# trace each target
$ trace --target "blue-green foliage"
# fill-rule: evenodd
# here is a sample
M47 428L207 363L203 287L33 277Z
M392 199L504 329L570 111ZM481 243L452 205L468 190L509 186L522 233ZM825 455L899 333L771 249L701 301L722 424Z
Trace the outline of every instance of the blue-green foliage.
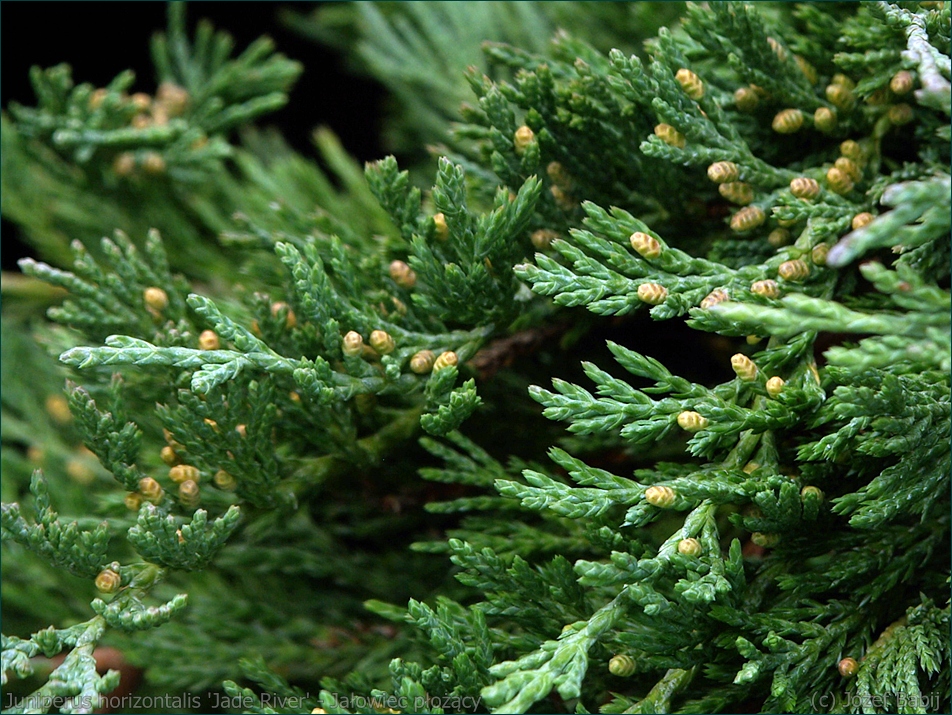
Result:
M91 531L82 530L76 521L66 524L61 523L52 507L47 484L40 471L33 474L31 488L35 501L34 509L35 523L31 525L21 516L18 504L3 504L3 539L9 538L24 545L54 565L80 577L91 578L96 576L108 561L107 553L110 536L107 524L103 523Z
M209 524L207 512L199 509L188 523L182 523L170 515L163 515L157 508L147 504L140 509L136 526L131 528L128 535L130 543L145 560L172 568L188 570L195 570L207 567L211 560L237 526L240 515L239 509L233 506L223 515Z
M933 533L946 533L949 459L948 292L935 285L948 234L947 165L934 160L945 131L917 133L922 164L937 174L928 181L885 160L887 134L902 131L906 107L889 113L877 99L897 71L916 69L940 96L948 30L935 22L948 9L920 12L885 4L848 12L803 5L789 14L738 4L690 7L683 32L660 32L649 64L615 51L608 58L568 37L559 38L552 58L497 45L486 48L492 60L515 70L512 82L469 75L480 104L467 110L458 137L477 141L471 159L491 168L504 186L538 174L546 185L531 225L562 234L515 272L537 293L600 315L627 315L647 304L655 321L689 314L691 327L728 336L770 337L763 349L735 348L736 379L710 387L678 377L649 355L610 341L607 347L631 376L624 380L593 363L582 363L597 392L554 378L553 389L529 388L548 418L567 421L571 432L603 439L612 434L641 449L688 431L689 461L635 470L633 479L591 466L561 449L549 453L559 470L525 469L520 479L452 436L472 457L427 443L449 463L429 478L485 487L491 474L500 498L468 495L433 511L495 510L514 539L513 501L547 519L596 523L599 530L565 528L575 548L594 553L571 563L560 556L536 566L508 550L449 541L461 582L484 594L477 607L497 623L495 681L479 693L499 713L557 706L632 712L668 710L676 697L686 713L725 709L757 694L765 711L814 710L811 692L843 690L835 666L844 655L867 652L856 691L897 699L908 681L922 682L935 667L890 655L888 685L876 673L881 659L869 636L885 627L864 617L873 603L891 621L904 612L891 600L913 576L911 564L934 547ZM686 208L685 200L711 200L703 170L715 162L732 162L761 218L726 227ZM807 119L796 144L770 127L775 115L792 106L809 118L819 109L835 113L836 125L828 139ZM631 658L639 686L605 704L606 664L613 652ZM864 154L855 186L843 188L827 177L838 151L854 154L851 138ZM859 275L849 262L884 245L903 255L891 265L865 263L860 272L875 290L854 298ZM928 540L908 558L876 555L905 528ZM818 367L820 331L869 335L857 345L835 345ZM939 107L931 94L910 112L929 127ZM466 539L497 544L471 527L498 523L485 516L467 519ZM734 91L755 84L759 109L740 108ZM704 92L692 98L678 71L689 67L699 76ZM818 181L819 193L804 199L790 182L800 176ZM854 217L883 205L883 215L851 232ZM939 572L920 581L930 594L945 594ZM675 142L653 128L663 122L683 136ZM949 698L947 683L930 681L939 702ZM932 43L928 54L908 50L923 38ZM851 97L825 87L842 81ZM931 611L941 621L948 608Z
M203 24L189 43L180 5L170 9L170 32L152 46L161 85L144 118L125 75L102 92L73 85L64 69L35 73L39 109L12 108L16 137L4 140L17 167L42 154L34 190L3 171L21 220L49 242L51 264L25 260L24 273L70 292L45 335L84 387L68 386L74 428L123 489L102 499L108 523L59 520L40 475L33 476L34 524L4 503L3 535L100 588L88 621L3 640L3 672L26 678L36 658L71 650L38 694L94 694L115 687L116 674L97 675L92 651L107 633L168 689L223 688L255 712L378 712L397 702L403 711L763 712L939 712L950 705L948 572L950 383L949 204L949 7L906 3L757 5L730 2L688 6L682 25L660 31L641 56L605 43L642 11L634 6L464 5L457 16L438 4L328 8L349 33L375 32L356 52L400 94L407 120L423 134L442 128L464 91L472 92L425 192L391 156L359 172L325 132L316 139L341 188L266 134L247 134L247 150L229 145L224 132L281 103L299 69L261 41L231 61L229 41ZM170 210L158 231L74 244L71 273L57 226L26 218L45 196L85 194L109 222L140 200L145 218ZM454 71L455 43L507 17L526 24L505 31L523 47L487 42L479 68ZM550 449L545 464L500 454L534 449L538 417L564 423L573 437ZM648 321L682 321L697 332L682 354L646 339ZM413 479L417 453L405 443L423 429L431 461ZM41 459L20 422L3 439ZM597 43L583 34L606 18L618 20ZM703 358L719 367L713 375L694 370ZM301 701L274 707L265 693ZM578 22L554 33L554 17ZM421 96L443 92L428 110ZM227 254L207 241L219 233Z

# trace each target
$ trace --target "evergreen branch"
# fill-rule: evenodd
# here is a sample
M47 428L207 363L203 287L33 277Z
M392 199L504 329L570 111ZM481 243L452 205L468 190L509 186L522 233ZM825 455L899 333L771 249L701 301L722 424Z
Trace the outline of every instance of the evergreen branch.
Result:
M301 703L310 701L311 697L304 691L291 685L283 678L268 668L264 658L259 655L254 657L244 658L239 662L242 673L248 678L260 685L263 691L269 694L273 694L287 699L287 705L282 709L291 712L302 708L294 708L295 701Z
M26 678L33 674L32 658L40 654L41 650L39 645L31 639L25 640L12 636L2 635L2 661L0 661L0 684L6 685L8 681L8 672L12 672L18 678Z
M511 200L504 189L497 193L492 211L479 217L466 206L463 169L444 159L441 163L433 193L434 206L443 214L448 233L445 242L428 240L418 235L412 239L409 263L418 276L420 284L412 298L419 306L443 321L474 325L502 320L512 312L515 289L511 267L520 256L520 238L526 231L534 207L542 188L541 182L534 178L528 179Z
M233 43L224 32L214 37L207 23L201 24L194 54L184 29L184 7L169 7L169 35L158 34L153 38L152 56L162 83L154 101L141 101L146 95L127 96L124 91L133 83L131 72L118 76L106 89L94 91L87 83L74 88L68 66L63 65L44 72L37 69L31 77L41 106L37 111L14 105L11 110L30 135L49 140L58 151L69 152L77 163L106 164L122 149L139 150L143 167L150 173L164 173L169 162L169 171L183 179L204 164L207 171L232 152L219 136L207 143L207 134L219 134L287 103L287 91L302 71L301 65L273 53L273 42L262 37L235 60L227 61Z
M731 394L724 389L710 390L672 376L656 364L618 346L610 345L618 360L635 374L656 380L656 387L642 391L636 390L590 365L585 366L587 372L599 385L599 392L608 397L594 398L587 390L558 379L552 381L558 394L534 386L530 387L530 395L545 406L544 415L549 418L570 421L569 431L584 434L617 433L632 444L643 444L663 438L676 426L696 434L690 442L691 454L709 456L743 431L751 429L758 433L790 426L796 419L794 411L809 409L819 398L816 385L805 379L796 384L800 391L789 390L785 404L761 400L752 410L732 403ZM673 397L654 400L644 393L649 392L673 392Z
M212 325L216 333L219 337L232 342L237 350L243 353L273 353L264 342L257 338L248 330L237 324L221 312L214 302L203 296L196 294L189 294L188 299L189 306L199 315Z
M678 551L678 544L683 537L714 527L710 521L713 511L711 504L704 504L687 518L683 529L666 541L655 558L639 561L636 569L627 568L624 578L628 582L614 600L594 613L587 621L579 621L566 626L558 641L545 641L538 650L515 661L504 662L492 668L491 672L503 680L481 691L491 706L506 701L498 710L520 712L555 688L563 698L579 697L578 688L588 664L588 650L623 616L628 598L642 605L655 604L647 607L657 613L660 599L651 592L650 581L660 575L664 567ZM582 585L591 580L607 583L596 564L580 562L575 566ZM713 591L724 592L732 588L721 575L712 581L712 594L702 600L713 600ZM691 591L698 588L698 583L682 590L682 598L693 599ZM623 554L617 554L619 564L625 563ZM708 533L704 540L710 545L712 533ZM733 557L739 561L739 550Z
M20 514L19 504L2 504L3 535L25 546L58 568L64 568L74 575L90 579L100 573L108 560L107 553L110 536L107 522L102 523L92 531L82 531L76 521L65 525L60 522L58 515L51 506L47 483L38 469L33 475L30 488L35 500L34 510L35 524L29 525Z
M159 606L146 606L131 591L127 591L107 604L101 599L94 599L91 603L92 608L110 627L127 632L136 632L156 628L168 622L187 606L187 595L183 594L178 595L168 602Z
M607 493L601 489L582 489L569 487L537 472L526 470L524 475L529 487L510 479L497 480L496 488L502 496L519 499L525 508L539 511L548 510L563 516L575 519L596 517L602 515L615 505L629 505L637 502L644 492L643 488L636 484L630 489L616 490Z
M572 231L573 242L557 240L551 246L572 263L572 269L545 255L537 253L536 264L516 266L516 275L532 284L533 290L544 295L553 295L558 304L568 306L585 305L590 311L603 315L624 315L644 304L651 305L650 314L655 319L662 320L685 314L693 307L705 304L705 299L719 291L727 295L751 296L750 288L757 281L772 279L787 256L781 254L760 265L751 265L735 270L722 264L694 257L670 246L643 223L621 209L613 208L610 213L591 203L584 203L583 207L588 216L584 221L589 230ZM651 248L635 249L636 236L645 236L641 240L653 242Z
M88 335L98 336L103 329L121 330L134 336L151 337L155 334L155 323L161 319L180 321L184 318L185 303L180 295L181 284L170 275L166 256L159 233L153 229L148 235L142 257L128 236L117 230L113 240L102 239L100 246L105 258L98 264L79 240L72 243L74 273L62 271L29 258L20 261L21 270L50 284L67 289L72 297L59 306L50 309L49 314L53 320L84 330Z
M441 404L437 407L435 412L426 413L421 416L420 426L431 435L442 436L457 429L467 417L471 415L482 401L476 393L474 380L470 379L449 393L448 399L445 404Z
M244 382L238 379L203 396L184 390L178 393L178 405L174 407L159 405L157 410L175 447L176 461L181 458L198 471L195 481L203 474L208 478L223 472L227 475L225 482L240 497L264 509L290 502L288 493L280 484L289 470L274 448L274 433L278 425L278 410L273 383L269 380ZM315 442L326 442L326 435L321 435Z
M206 511L199 509L188 523L180 523L174 516L161 514L154 506L147 504L139 510L137 524L128 531L129 542L143 558L175 569L194 570L205 568L237 526L241 514L237 506L230 507L224 516L215 519L209 526ZM170 615L183 606L184 602L169 605Z
M706 315L696 314L695 323L707 329L728 330L735 334L764 333L782 338L789 338L804 330L855 333L872 333L913 337L924 337L927 329L931 327L942 328L949 324L949 316L937 314L917 314L914 321L901 314L875 313L851 310L836 302L795 294L783 298L778 308L730 302L715 305Z
M910 713L924 710L921 703L928 699L920 684L919 673L929 678L948 657L947 648L943 647L945 625L948 621L948 609L938 610L929 599L923 599L922 604L910 608L904 616L886 628L875 642L870 646L857 671L855 683L850 689L850 694L863 702L872 704L869 710L876 713L892 711Z
M426 696L430 693L446 693L446 688L444 683L450 679L449 668L433 666L424 670L418 663L405 663L400 659L395 659L390 666L390 671L394 694L401 698L406 698L404 702L413 703L414 709L419 709L425 713L434 713L443 708L429 704L431 699ZM387 694L381 690L375 689L371 691L371 697L382 698Z
M141 480L145 475L136 467L142 434L134 423L128 421L120 429L118 417L111 412L101 411L90 394L83 388L67 381L69 405L76 419L85 441L92 446L92 450L105 468L110 471L118 482L128 491L137 491ZM120 381L114 378L114 387L118 388Z
M936 176L928 181L897 183L892 185L884 192L881 200L883 204L895 208L879 217L869 224L846 235L830 251L827 257L827 264L833 266L843 266L860 256L873 249L889 246L899 251L904 251L924 245L948 234L950 205L950 176Z
M930 41L924 18L893 3L879 2L886 19L898 22L904 28L907 39L907 46L903 53L903 58L918 66L922 87L915 92L916 100L921 104L950 114L950 97L952 97L952 85L949 80L952 73L952 60L938 51Z
M533 647L542 641L536 636L544 636L562 628L564 624L588 617L593 612L588 599L579 587L570 562L563 557L557 556L544 565L534 567L516 553L510 560L485 547L477 551L471 544L451 538L448 543L452 554L452 561L463 570L457 577L460 582L478 588L487 594L487 602L480 607L489 615L504 615L514 619L532 635Z
M806 79L789 54L776 51L774 46L781 46L775 38L773 46L768 40L769 34L764 15L740 3L715 6L710 13L705 13L698 7L691 7L687 15L690 19L685 28L692 37L706 47L713 58L726 59L734 71L739 73L743 82L760 86L778 99L779 103L788 106L801 106L812 111L822 104L811 91Z
M222 683L222 688L228 696L242 702L245 712L259 714L273 715L280 712L275 708L264 706L258 694L250 688L243 688L233 681L227 680ZM324 712L335 712L334 710L326 711Z
M422 196L420 189L409 186L409 171L400 172L394 156L389 156L379 161L368 165L365 172L369 188L379 203L390 216L399 230L405 242L409 243L416 232L433 237L426 229L426 224L421 219L420 215ZM435 232L435 228L430 221L430 231Z
M339 333L341 326L368 335L374 330L383 330L400 342L396 355L408 355L423 349L454 350L465 355L471 348L465 344L481 341L493 328L485 322L474 330L445 331L433 332L433 323L423 326L420 316L411 314L406 311L391 318L382 318L378 313L359 306L368 293L379 288L379 284L370 281L364 271L353 263L340 241L332 240L329 267L313 245L308 244L299 249L296 245L278 242L273 248L294 278L295 304L306 318L322 326L324 348L331 357L338 357L340 353ZM397 288L400 295L410 295Z
M59 632L52 628L36 633L29 641L13 640L4 636L4 679L8 658L12 657L15 664L18 656L10 656L10 646L19 654L42 652L49 657L71 647L61 664L51 672L46 683L11 707L4 708L10 713L44 712L54 698L63 703L60 712L91 713L99 706L100 696L114 690L119 683L120 673L116 670L110 670L99 676L93 652L105 631L106 625L104 619L98 616ZM33 644L34 648L28 648L27 644Z
M926 328L924 339L918 340L911 338L890 335L861 340L856 348L832 347L825 354L830 365L861 370L882 369L901 371L914 371L926 369L936 369L948 373L952 364L952 355L948 343L948 332L938 328Z
M554 688L564 700L580 696L582 680L588 668L589 652L598 640L611 630L623 615L627 594L623 591L612 601L597 611L588 620L571 624L557 640L546 641L539 649L515 661L505 661L494 666L489 670L499 681L482 689L481 693L494 712L524 712L534 703L546 697Z
M485 686L490 680L489 669L493 661L493 649L488 628L482 611L475 609L465 609L459 604L445 597L440 597L436 611L422 603L411 599L408 605L408 614L427 635L436 652L457 671L457 677L471 679L476 687Z
M799 456L803 459L842 459L840 449L848 442L851 449L879 457L905 455L919 440L932 434L934 429L941 429L950 412L947 403L949 386L942 376L927 372L918 375L864 374L836 387L831 398L817 414L815 420L817 424L843 425L815 443L806 443L801 446ZM844 380L843 369L829 370L830 377ZM866 436L864 429L874 425L875 437Z
M236 350L206 350L178 347L160 347L139 339L115 335L106 338L106 347L94 348L72 348L59 357L64 363L79 368L119 365L155 366L197 370L192 375L192 389L199 393L206 393L226 382L235 379L243 370L257 369L267 373L294 374L296 381L316 391L328 387L350 392L374 391L380 380L360 380L332 371L326 361L319 357L312 361L305 358L294 360L280 356L241 328L236 328L231 334L263 350L240 352ZM224 317L218 325L227 332L231 330L224 321L229 321Z
M852 514L850 524L857 528L873 529L902 515L923 514L930 508L929 499L948 490L950 468L952 464L948 445L944 440L915 439L917 446L914 456L886 469L858 491L835 500L834 511L843 514Z
M270 39L262 38L252 44L237 58L228 60L234 42L225 32L213 33L209 23L200 23L194 48L185 33L185 8L169 6L169 32L155 35L152 41L152 58L161 81L175 83L190 94L189 110L209 132L226 130L237 124L245 122L264 112L272 111L287 102L286 93L302 71L302 65L273 52L274 46Z
M670 712L672 707L671 702L676 695L690 685L695 675L695 669L670 669L652 688L646 696L635 704L623 711L624 713L643 714Z
M831 592L839 588L850 588L863 604L880 599L899 583L912 576L929 553L936 548L947 532L947 524L930 522L927 526L917 525L911 529L905 525L887 524L874 531L852 532L844 539L844 549L836 559L837 571L831 571L828 559L818 559L809 571L778 577L778 586L798 599L809 593Z

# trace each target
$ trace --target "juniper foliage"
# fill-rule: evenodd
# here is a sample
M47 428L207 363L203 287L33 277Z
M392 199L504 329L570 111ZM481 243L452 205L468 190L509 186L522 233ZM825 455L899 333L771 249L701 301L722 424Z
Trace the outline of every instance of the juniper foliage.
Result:
M128 94L128 74L102 90L73 85L66 68L34 72L39 108L12 107L4 123L4 214L23 225L44 258L20 263L25 277L5 281L4 356L25 363L22 376L4 372L4 599L35 632L3 637L3 677L29 678L38 658L67 653L33 695L97 696L116 688L118 672L96 673L96 646L111 643L146 670L156 691L224 689L250 712L374 712L397 703L403 711L718 712L946 712L952 704L949 631L950 317L950 13L948 3L744 4L693 5L635 55L595 19L554 33L553 18L582 16L576 6L465 3L455 25L440 4L352 6L322 10L401 100L403 124L426 137L443 131L467 84L470 92L425 191L390 156L359 172L326 131L316 141L339 183L268 135L248 131L238 145L227 131L282 103L299 67L259 42L231 61L229 40L204 25L188 40L179 4L170 5L170 31L152 44L160 83L155 98ZM526 19L507 43L484 44L482 71L437 62L454 46L516 15ZM682 322L695 331L686 371L647 338L649 321ZM722 363L718 379L690 373L702 354ZM567 425L545 460L536 442L553 434L545 419ZM592 329L607 349L576 358ZM54 366L26 336L27 325L60 361ZM54 197L68 199L40 221L34 209ZM615 6L597 18L647 12ZM293 18L308 33L316 19Z

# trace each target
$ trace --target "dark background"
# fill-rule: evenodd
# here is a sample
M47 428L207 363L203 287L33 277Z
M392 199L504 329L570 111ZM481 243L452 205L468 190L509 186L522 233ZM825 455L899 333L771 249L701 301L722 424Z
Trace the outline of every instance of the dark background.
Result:
M149 50L151 35L166 28L166 2L48 2L4 0L0 5L0 103L5 111L11 101L34 107L35 99L29 80L29 68L34 65L46 68L65 62L72 66L75 84L88 82L102 87L123 70L132 69L137 75L132 91L154 93L156 86ZM235 56L264 33L270 36L281 53L302 63L304 70L284 108L259 120L259 124L278 126L289 143L306 156L315 156L309 133L320 124L330 126L350 153L361 162L378 159L385 155L379 140L384 89L379 84L346 70L344 59L330 50L290 32L277 22L280 8L292 8L303 14L313 10L318 3L290 2L205 2L188 2L187 15L189 28L193 30L199 19L208 18L217 29L229 31L235 41ZM20 243L15 224L2 221L2 268L15 269L17 259L29 254L29 249Z

